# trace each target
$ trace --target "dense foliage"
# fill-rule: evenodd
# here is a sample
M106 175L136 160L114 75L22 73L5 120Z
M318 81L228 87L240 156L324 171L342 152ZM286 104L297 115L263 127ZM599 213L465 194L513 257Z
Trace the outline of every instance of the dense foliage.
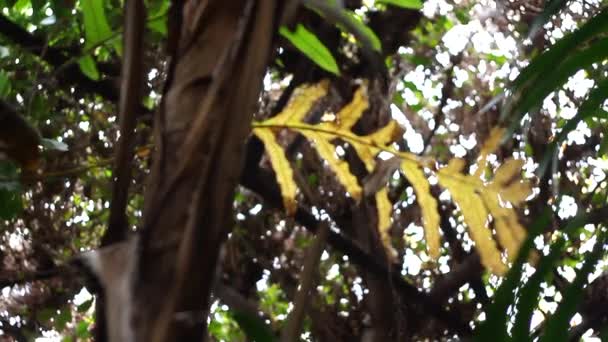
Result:
M444 340L458 338L564 341L608 334L608 279L605 275L608 204L608 103L608 10L601 0L456 0L306 1L293 13L292 24L278 28L252 127L243 173L233 201L233 219L222 254L220 274L214 287L208 330L213 341L270 341L298 336L308 341ZM82 252L99 247L108 224L119 137L118 103L123 55L123 1L84 0L76 1L0 0L0 288L0 330L7 340L25 341L37 338L71 341L93 339L95 324L95 296L82 278L60 268ZM167 25L171 2L164 0L148 0L145 37L143 101L134 132L134 159L126 209L130 231L141 230L147 177L153 164L155 112L161 107L169 71L167 51L174 43Z

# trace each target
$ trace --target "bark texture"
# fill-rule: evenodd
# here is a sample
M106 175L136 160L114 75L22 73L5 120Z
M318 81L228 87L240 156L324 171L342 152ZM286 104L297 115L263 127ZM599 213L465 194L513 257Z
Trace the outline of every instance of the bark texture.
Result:
M175 2L170 12L170 37L175 45L170 48L172 59L162 104L156 118L156 141L155 162L147 189L140 264L134 291L135 295L134 322L138 341L201 341L204 335L210 295L221 245L231 226L233 193L241 172L245 141L250 131L250 122L256 107L276 25L277 9L275 1L224 0L220 1L190 1L183 4Z

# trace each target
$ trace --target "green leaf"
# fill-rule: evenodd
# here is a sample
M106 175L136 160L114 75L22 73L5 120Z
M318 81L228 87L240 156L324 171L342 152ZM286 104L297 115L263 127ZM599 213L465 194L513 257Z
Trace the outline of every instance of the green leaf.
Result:
M521 118L525 113L529 113L530 117L534 118L539 111L545 98L552 92L558 90L567 80L571 76L579 70L590 66L594 63L602 62L608 55L608 38L604 38L596 41L587 48L573 52L569 52L566 56L559 56L557 64L554 60L551 69L541 76L534 78L523 86L515 89L513 94L505 106L501 114L500 121L508 127L507 135L512 134L520 125ZM542 168L537 168L537 176L546 170Z
M81 57L78 62L81 71L88 77L93 80L99 80L100 76L98 69L94 60L90 55L86 55L86 56Z
M585 120L592 117L603 117L606 113L601 108L608 95L608 77L598 82L598 83L595 87L591 89L587 97L580 106L576 114L572 119L568 120L556 138L549 145L540 163L537 173L538 176L542 176L546 170L551 161L557 146L567 137L568 133L575 129L581 121Z
M53 310L49 308L44 308L36 312L36 319L43 323L50 321L50 319L54 317L55 313L54 310Z
M31 4L30 0L17 0L19 1L15 1L13 5L13 10L17 11L18 12L22 12L29 6L31 6Z
M0 161L0 219L8 220L13 218L21 211L22 207L21 188L20 183L16 180L18 179L17 168L13 163L5 161Z
M85 40L85 49L89 49L110 40L114 36L107 19L104 8L105 0L82 0L80 6L81 6L84 18ZM120 41L114 38L114 43L113 45L118 54L121 54L122 47Z
M68 308L65 308L61 309L59 314L56 316L55 321L55 330L60 331L64 330L68 322L72 321L72 314L70 309Z
M550 253L542 258L536 268L535 272L530 278L520 292L520 297L517 303L516 318L512 331L512 337L514 341L526 341L530 340L529 331L530 324L533 312L538 302L538 298L541 290L541 283L552 270L558 260L562 255L563 250L565 246L565 240L563 237L552 244Z
M378 0L375 2L382 3L383 3L399 7L418 10L419 9L421 9L423 5L421 0Z
M150 8L150 18L147 23L147 27L152 31L159 33L164 37L168 36L167 35L167 14L169 6L169 1L163 1L157 4L158 8L154 9Z
M468 9L457 8L454 13L456 17L460 22L460 23L465 24L469 22L470 20L470 16L468 12Z
M42 146L47 149L59 151L64 152L68 151L69 149L68 145L63 142L51 139L43 138L42 137L41 142Z
M0 99L4 99L10 94L11 90L11 84L10 79L5 71L1 70L0 71Z
M74 6L69 4L71 3L64 0L51 0L50 5L56 17L66 17L70 15L73 7Z
M236 311L233 313L233 317L243 331L252 341L259 342L273 342L277 340L270 327L259 317L248 314L240 311Z
M567 341L568 337L569 321L576 312L578 305L582 300L584 287L588 281L588 275L594 271L595 264L603 255L604 246L608 235L605 230L600 233L591 253L586 256L582 267L577 273L576 277L572 283L567 287L562 300L555 313L546 323L545 334L541 337L540 342Z
M380 40L372 29L363 23L361 20L353 11L343 10L349 19L351 23L351 25L355 27L357 31L364 35L366 40L370 42L373 49L380 52L382 48ZM350 32L353 33L357 38L357 32ZM343 31L349 31L346 29L342 28Z
M537 33L540 28L555 14L559 12L570 0L549 0L545 2L545 7L541 13L537 15L532 24L528 36L533 38Z
M279 29L280 34L291 42L294 46L315 63L322 68L336 75L340 74L338 66L333 56L327 47L317 38L315 34L310 31L300 24L298 24L295 31L292 32L284 26Z
M44 8L46 4L46 1L42 0L31 0L32 12L32 17L37 21L41 18L45 16L44 12Z
M559 56L557 66L555 61L552 62L551 70L541 76L528 86L518 89L518 95L514 98L520 97L511 107L507 114L514 115L513 124L520 124L518 118L532 108L541 104L549 93L556 90L564 84L570 76L574 74L579 70L589 66L594 63L603 61L608 55L608 38L604 38L595 42L588 47L584 49L568 53L564 56Z
M91 299L84 301L84 302L77 306L77 310L79 313L83 313L89 310L93 302L93 299Z
M6 0L3 2L3 6L6 7L10 8L14 6L14 4L18 1L16 0Z
M534 245L534 238L544 231L551 221L551 210L546 208L542 215L532 223L528 236L521 247L518 256L501 285L494 296L494 302L490 305L486 311L487 320L481 323L476 332L475 341L508 341L507 326L507 322L510 316L507 314L507 310L510 305L515 302L515 290L520 283L523 270L523 265L527 259Z
M549 74L555 66L555 62L561 60L570 52L575 50L577 46L582 46L589 38L596 37L601 32L608 30L608 8L606 8L599 13L578 29L571 33L565 36L557 42L545 52L537 57L521 72L513 83L513 87L518 87L532 80L532 78Z
M591 90L585 100L580 106L575 116L567 122L557 137L556 142L560 142L564 140L569 132L573 130L577 127L578 123L592 117L605 118L605 112L601 108L608 95L608 77L598 82L596 87Z
M381 45L380 41L373 31L362 22L361 20L353 11L345 10L341 4L340 5L335 1L315 0L317 1L305 1L307 7L326 19L330 22L334 22L341 31L351 33L357 40L359 44L363 46L364 49L371 49L378 52L381 51Z
M606 38L589 43L591 39L601 37L601 33L608 31L608 7L604 9L575 31L565 36L540 55L533 59L529 65L525 67L511 85L512 94L501 112L500 121L508 126L511 132L519 126L521 116L533 108L538 107L549 93L556 90L575 72L596 62L601 61L608 55ZM495 97L490 103L497 101L504 97L504 93Z
M80 339L85 340L89 338L90 338L89 325L89 323L85 321L80 321L77 325L75 330L76 336Z

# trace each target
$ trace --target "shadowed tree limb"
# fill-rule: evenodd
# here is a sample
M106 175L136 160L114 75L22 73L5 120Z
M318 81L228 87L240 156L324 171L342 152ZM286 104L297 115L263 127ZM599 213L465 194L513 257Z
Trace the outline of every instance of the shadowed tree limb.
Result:
M124 7L124 21L125 33L123 38L124 54L121 76L121 93L119 107L120 137L116 147L113 175L112 194L108 226L101 240L101 247L122 241L126 238L129 231L126 209L128 200L128 192L131 179L131 170L134 153L133 145L136 120L140 114L143 86L143 79L144 73L142 60L144 53L144 36L146 9L142 0L126 0ZM108 337L106 317L106 303L103 293L98 295L95 307L95 314L96 320L95 331L96 341L106 341Z
M131 169L134 153L133 149L134 133L136 119L140 114L140 106L142 98L144 71L142 61L144 53L144 36L145 8L142 0L128 0L125 4L125 25L125 31L123 43L125 52L122 67L122 73L121 95L119 105L120 137L116 148L114 170L113 174L114 178L108 228L101 240L101 247L119 241L125 238L128 231L128 223L125 209L127 205L129 184L131 179Z
M302 325L308 306L311 305L310 300L317 276L319 261L325 245L329 230L329 223L323 222L316 233L314 240L307 252L303 268L299 280L300 285L294 299L294 306L281 333L281 342L285 342L298 341Z
M257 107L275 31L280 7L276 1L248 1L251 11L246 12L242 1L232 0L219 2L186 1L183 13L182 32L174 59L175 65L157 119L164 124L161 130L156 130L155 141L162 140L162 148L156 150L153 157L158 167L153 168L150 180L158 180L152 191L147 191L141 240L141 262L135 285L134 321L137 337L143 341L201 340L205 336L210 294L217 271L220 248L232 226L232 210L235 187L238 183L244 155L244 144L251 130L250 122ZM163 248L166 241L177 242L176 248ZM230 56L222 63L224 53L229 49Z

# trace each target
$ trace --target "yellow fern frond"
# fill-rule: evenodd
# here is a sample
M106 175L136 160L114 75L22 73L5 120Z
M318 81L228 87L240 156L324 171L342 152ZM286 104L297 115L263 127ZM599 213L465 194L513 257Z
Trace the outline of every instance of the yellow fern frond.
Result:
M485 157L494 152L498 148L503 137L505 132L505 128L501 127L494 127L491 131L487 139L482 146L480 153L480 157Z
M327 138L322 135L324 134L314 131L300 131L303 135L313 142L317 151L322 158L328 162L329 166L336 175L340 182L354 199L358 201L361 199L362 189L358 182L357 178L350 172L348 164L344 161L338 158L335 151L335 146L329 142Z
M481 192L491 213L494 218L494 224L499 242L506 249L509 261L513 262L526 236L525 230L519 223L516 214L512 209L504 207L501 203L508 202L515 206L522 202L531 195L531 188L529 182L521 181L521 176L522 168L524 164L524 160L508 159L495 171L493 181L486 185L487 189L492 191Z
M368 108L369 104L365 87L361 86L353 95L353 99L336 113L333 120L310 124L304 121L316 101L327 94L329 83L325 81L314 85L307 85L296 89L288 105L279 115L266 121L254 123L254 133L264 142L280 186L286 208L294 211L296 191L291 169L276 140L275 131L282 129L288 129L299 133L312 143L321 158L326 161L338 180L355 201L362 197L362 189L357 178L352 174L347 163L337 155L334 143L338 139L351 145L365 166L366 170L372 174L376 171L378 153L384 151L402 159L401 168L414 189L421 212L429 256L436 259L440 254L440 239L438 205L430 190L430 186L422 167L428 166L439 180L439 185L448 190L461 211L464 221L480 255L482 263L486 268L497 274L504 274L506 267L497 243L494 239L490 222L496 230L496 239L505 252L509 261L513 260L526 236L526 231L519 223L514 207L519 205L531 195L530 183L521 179L522 161L507 160L494 173L493 181L485 182L480 177L484 171L492 174L486 158L497 149L504 134L504 128L494 128L480 150L475 175L463 172L466 164L463 159L453 158L446 167L435 170L436 161L423 160L414 155L396 150L390 146L401 132L397 123L393 121L369 135L361 136L352 132L352 128ZM378 233L389 258L396 255L391 243L389 231L392 217L392 206L385 187L375 193L378 219Z
M293 174L290 164L286 157L282 148L277 142L274 133L270 130L255 128L254 127L253 132L263 143L265 147L277 179L283 200L284 207L289 214L294 214L297 208L296 198L297 187L294 181Z
M439 228L440 218L438 212L437 203L436 199L431 194L430 189L430 185L419 165L411 160L415 160L412 155L412 159L402 159L401 167L406 177L414 189L418 203L420 207L422 215L422 219L428 251L431 258L436 260L440 255L440 241Z
M525 239L525 232L517 220L514 214L510 210L503 208L495 198L484 193L483 197L486 205L489 209L494 220L494 225L499 243L505 248L509 262L514 262L521 246Z
M475 177L479 178L483 170L485 169L488 155L496 151L501 142L505 132L505 129L501 127L494 127L491 131L487 139L484 143L480 151L479 156L478 167L476 172Z
M346 130L350 130L354 125L361 117L364 111L368 109L369 105L368 101L367 96L363 87L359 87L353 96L352 101L342 108L337 114L337 119L335 125L338 129Z
M524 161L516 160L506 160L496 171L492 182L485 184L475 175L465 175L461 173L465 161L454 159L446 167L438 171L439 183L450 192L455 203L459 206L472 237L476 244L483 264L488 268L498 274L502 274L506 269L500 258L500 252L492 239L491 231L488 226L489 218L493 219L498 241L505 250L509 262L514 260L526 236L524 228L519 224L516 212L510 207L505 206L507 201L513 206L520 203L530 196L531 190L528 182L521 181L521 169Z
M388 192L387 188L383 188L375 194L377 212L378 220L378 225L377 229L382 243L389 259L394 260L398 255L396 250L392 246L390 234L392 210L392 205L388 197Z
M365 165L368 172L372 172L376 163L375 158L382 149L378 147L386 146L395 141L395 139L401 131L400 127L395 121L391 121L385 126L370 135L360 137L356 140L350 140L346 139L355 149L359 157Z
M488 186L498 192L503 201L507 201L516 206L526 200L532 194L530 182L521 180L521 176L522 168L524 164L524 160L508 159L495 172L494 180Z
M316 84L310 85L305 85L298 88L294 91L286 107L277 115L265 121L266 124L273 125L282 126L289 122L299 122L303 120L317 100L323 97L327 94L329 83L328 81L323 81Z
M499 166L494 174L493 183L498 185L503 186L507 184L515 178L520 176L524 163L524 161L519 159L507 159L503 164Z
M487 225L488 221L488 212L481 197L478 192L483 191L483 185L480 179L473 176L460 174L465 161L460 161L455 158L444 168L438 171L438 176L439 184L449 191L454 201L460 208L469 232L477 247L482 264L494 273L501 275L506 272L506 265L502 262L500 253L489 229Z

